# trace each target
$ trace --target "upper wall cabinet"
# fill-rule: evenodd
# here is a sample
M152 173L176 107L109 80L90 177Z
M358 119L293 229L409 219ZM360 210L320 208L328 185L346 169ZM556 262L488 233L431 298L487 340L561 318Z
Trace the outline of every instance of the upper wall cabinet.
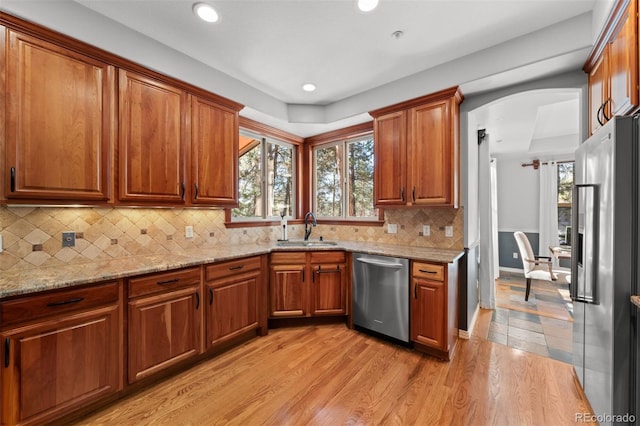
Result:
M235 206L238 201L238 164L239 128L238 111L225 107L204 98L193 96L192 101L191 171L192 188L191 203L196 204L209 204Z
M638 7L637 0L621 0L616 3L604 30L584 68L589 75L590 132L594 132L608 121L613 115L622 115L635 111L640 104L639 98L638 77L639 70L638 57Z
M421 206L437 206L458 207L459 197L459 129L459 105L462 100L462 95L459 88L455 87L426 96L374 111L369 112L374 119L374 153L376 160L374 171L375 205L381 207L392 205Z
M119 197L121 201L162 203L184 203L187 186L185 178L185 161L187 138L186 120L189 108L187 93L180 89L156 80L128 71L120 70L120 98L119 181Z
M115 106L115 74L112 66L84 55L12 30L0 32L0 52L6 59L6 118L5 194L10 201L27 200L103 203L110 199L111 177L110 169L114 134Z

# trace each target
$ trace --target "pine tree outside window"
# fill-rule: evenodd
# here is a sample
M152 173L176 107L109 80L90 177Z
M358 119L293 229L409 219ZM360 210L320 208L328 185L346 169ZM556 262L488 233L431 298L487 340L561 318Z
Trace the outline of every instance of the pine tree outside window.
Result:
M378 211L373 205L373 169L374 165L373 148L373 135L368 135L359 138L320 145L313 148L313 210L318 218L337 219L366 220L377 219Z

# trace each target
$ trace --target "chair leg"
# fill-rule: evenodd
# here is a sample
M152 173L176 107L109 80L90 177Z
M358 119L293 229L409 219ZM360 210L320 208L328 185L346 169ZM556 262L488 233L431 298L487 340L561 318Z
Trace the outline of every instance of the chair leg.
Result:
M525 301L528 301L529 296L530 292L531 284L531 278L526 278L526 286Z

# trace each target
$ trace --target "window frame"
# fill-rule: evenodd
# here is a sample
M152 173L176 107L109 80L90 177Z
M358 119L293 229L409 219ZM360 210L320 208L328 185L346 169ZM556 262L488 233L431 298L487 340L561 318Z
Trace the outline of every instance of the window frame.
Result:
M315 208L316 199L315 194L316 189L315 170L315 159L313 154L316 147L327 147L336 145L341 143L345 145L344 155L346 155L346 144L367 137L371 137L375 145L375 140L373 130L373 121L363 123L322 134L305 139L305 144L308 148L307 157L307 163L309 167L307 174L308 181L309 179L307 199L309 208ZM362 218L345 216L341 217L317 217L317 222L324 224L335 224L339 225L352 224L375 226L384 226L384 209L377 207L378 212L377 216L367 217ZM343 198L343 204L348 198L345 191ZM346 188L348 181L343 184L343 192ZM343 211L348 212L347 206L343 206Z
M292 169L293 187L291 209L291 215L287 217L290 223L296 223L300 217L301 205L303 198L302 194L303 180L303 173L304 166L303 162L304 154L303 139L294 135L244 117L240 117L239 122L239 132L261 140L260 145L262 150L261 154L263 165L266 152L266 143L273 143L287 147L291 146L293 150ZM225 227L230 228L271 226L280 224L280 217L270 216L266 216L266 209L262 217L253 217L247 218L237 217L233 217L232 213L233 207L225 208ZM262 191L264 197L267 183L268 182L264 181ZM265 179L267 170L264 166L262 172Z

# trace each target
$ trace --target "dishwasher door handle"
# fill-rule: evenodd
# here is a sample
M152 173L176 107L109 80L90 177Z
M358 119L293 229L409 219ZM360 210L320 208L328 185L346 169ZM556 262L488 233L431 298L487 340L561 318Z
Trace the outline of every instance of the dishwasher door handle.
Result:
M401 264L382 261L366 258L357 258L356 260L363 263L389 268L399 269L403 267L403 265Z

